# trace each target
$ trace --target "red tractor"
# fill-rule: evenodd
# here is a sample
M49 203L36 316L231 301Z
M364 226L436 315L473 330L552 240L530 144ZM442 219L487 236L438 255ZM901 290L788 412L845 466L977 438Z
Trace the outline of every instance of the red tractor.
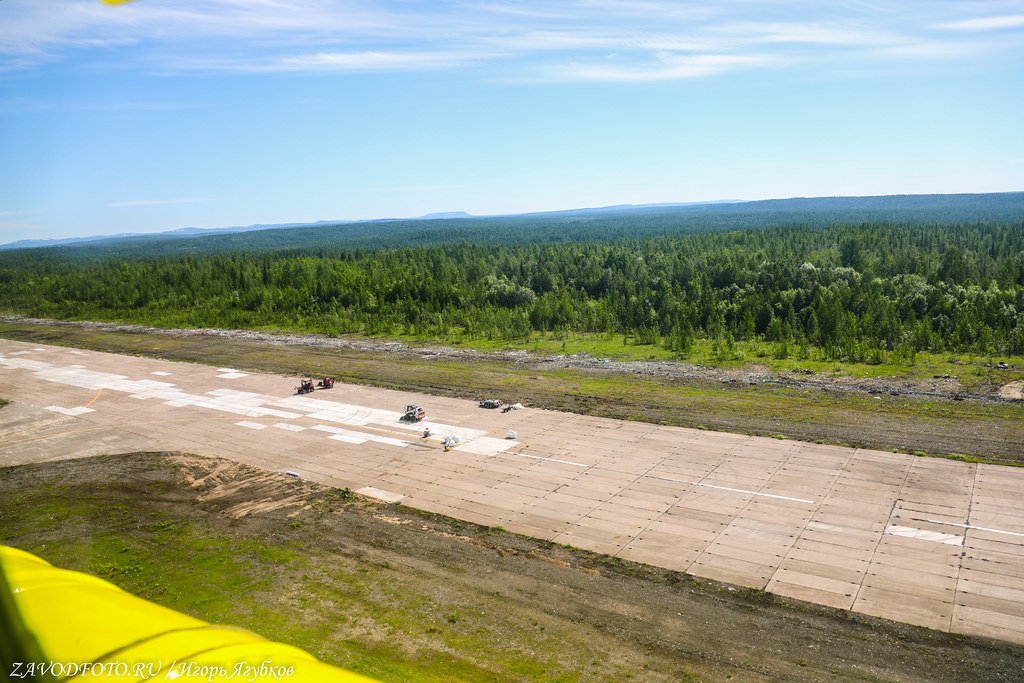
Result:
M296 389L296 394L305 394L314 392L314 387L313 382L311 378L304 378L300 380L300 385Z
M317 387L323 389L330 389L334 387L335 382L334 378L329 377L325 377L317 383Z

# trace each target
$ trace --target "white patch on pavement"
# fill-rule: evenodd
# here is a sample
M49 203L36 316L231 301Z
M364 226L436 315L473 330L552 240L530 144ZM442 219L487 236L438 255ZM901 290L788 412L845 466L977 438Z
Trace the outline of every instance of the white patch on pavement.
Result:
M406 497L405 495L386 491L367 486L355 491L358 494L374 498L389 503L394 503Z
M76 416L90 412L94 412L94 409L81 406L73 408L66 408L55 406L50 406L45 409L47 410L70 416Z
M897 525L889 525L886 530L885 534L903 537L958 546L962 546L964 541L964 537L957 535L938 532Z

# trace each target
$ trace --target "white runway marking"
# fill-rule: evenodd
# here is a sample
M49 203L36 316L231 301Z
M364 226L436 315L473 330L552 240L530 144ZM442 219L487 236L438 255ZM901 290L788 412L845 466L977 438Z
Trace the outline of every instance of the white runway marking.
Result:
M662 480L669 481L704 487L717 489L759 496L805 503L813 504L815 501L778 495L727 487L676 479L665 477L653 477Z
M554 462L580 467L590 467L590 465L579 463L548 457L537 456L518 452L509 453L509 454L538 460Z
M94 412L94 409L80 406L73 408L64 408L56 406L50 406L45 409L47 410L70 416L76 416L90 412Z
M925 522L958 527L968 529L1011 535L1020 537L1024 537L1024 533L1015 532L1011 531L984 527L933 520L921 519L914 519L913 521Z
M885 534L940 543L951 545L960 546L964 545L964 537L962 536L931 531L897 525L890 525L886 530Z
M368 433L354 431L329 425L315 425L311 429L327 432L332 434L331 439L350 443L359 444L369 441L403 447L407 446L409 442L395 438L376 435Z
M404 495L386 491L367 486L355 491L358 494L374 498L389 503L394 503L406 497Z
M495 437L479 436L470 439L458 447L462 450L479 455L493 456L510 448L519 445L518 442L506 439L500 439Z
M260 430L265 428L268 426L262 423L258 423L247 421L241 421L234 424L241 426L252 429Z

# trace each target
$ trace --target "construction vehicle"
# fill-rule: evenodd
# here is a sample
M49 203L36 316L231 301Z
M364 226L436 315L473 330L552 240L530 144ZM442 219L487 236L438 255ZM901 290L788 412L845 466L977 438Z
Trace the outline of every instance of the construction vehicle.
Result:
M296 394L301 394L312 393L314 390L313 380L310 378L304 378L300 380L300 385L296 389Z
M418 422L426 417L425 409L421 406L412 404L406 405L404 416L400 419L407 421L414 422Z
M329 377L325 377L317 383L317 388L325 389L329 389L333 388L335 382L334 378Z

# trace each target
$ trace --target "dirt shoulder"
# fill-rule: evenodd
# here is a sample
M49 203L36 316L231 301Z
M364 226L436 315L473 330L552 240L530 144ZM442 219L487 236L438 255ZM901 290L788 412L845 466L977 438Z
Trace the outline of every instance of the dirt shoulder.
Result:
M15 340L56 344L287 375L331 375L342 381L430 394L473 399L497 397L531 406L606 417L706 429L1024 465L1024 401L1018 400L1014 384L966 389L954 377L907 380L769 372L754 363L739 369L723 369L671 362L624 362L576 356L539 356L520 351L481 352L468 349L433 345L417 346L390 341L227 330L168 330L99 323L68 323L10 318L0 322L0 335Z
M449 519L363 499L348 493L228 461L164 453L119 455L0 469L0 535L4 543L31 551L59 566L94 573L146 598L204 619L247 627L269 638L296 644L323 660L385 680L741 680L884 680L1019 681L1024 648L995 641L951 635L772 596Z

